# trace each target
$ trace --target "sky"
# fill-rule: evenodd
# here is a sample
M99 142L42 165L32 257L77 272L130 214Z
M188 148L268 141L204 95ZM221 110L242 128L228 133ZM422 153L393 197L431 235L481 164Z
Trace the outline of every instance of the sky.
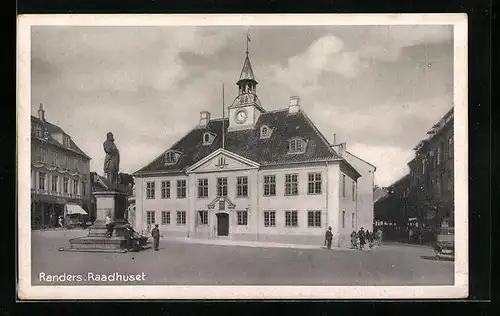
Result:
M199 111L208 110L213 118L222 117L222 83L225 87L225 104L230 105L238 93L236 85L245 56L247 31L250 35L249 52L257 84L257 93L266 111L287 108L290 96L300 96L300 107L312 120L329 141L346 142L347 150L376 166L375 184L386 187L408 172L407 163L413 156L413 147L426 136L426 132L453 106L453 27L445 25L407 26L181 26L143 27L77 26L35 26L31 32L31 112L36 116L40 102L44 106L46 119L64 129L84 152L91 157L91 170L102 174L104 155L102 147L107 132L112 131L121 154L120 172L133 173L161 154L199 123Z

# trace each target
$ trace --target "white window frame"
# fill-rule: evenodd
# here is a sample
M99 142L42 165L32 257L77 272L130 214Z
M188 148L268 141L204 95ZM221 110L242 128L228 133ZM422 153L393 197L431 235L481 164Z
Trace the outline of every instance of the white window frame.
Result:
M51 178L51 192L55 192L54 193L58 192L58 183L59 177L56 175L52 175Z
M267 197L270 196L276 196L276 175L264 175L263 180L263 187L264 185L263 192L263 196ZM267 189L267 194L266 192Z
M239 176L237 177L236 194L237 192L236 196L239 197L248 197L249 195L248 181L248 177L246 176Z
M227 197L228 195L228 186L227 182L228 178L226 177L218 177L217 180L217 197Z
M309 210L307 213L307 224L309 228L315 228L322 227L322 211L320 210ZM319 219L319 224L318 222Z
M156 212L154 211L146 211L146 221L147 225L154 225L156 222Z
M268 210L264 211L264 227L276 227L276 211L274 210Z
M64 194L68 194L69 192L69 178L67 177L63 177L63 192Z
M291 173L289 174L285 174L285 196L298 196L299 194L299 174L297 173Z
M146 184L146 199L155 199L155 181L147 181Z
M318 195L322 194L322 174L319 172L311 172L313 173L308 173L308 195Z
M208 226L209 224L208 220L209 220L208 214L208 210L198 210L197 213L198 218L197 225L198 226Z
M45 191L45 181L47 177L47 174L44 172L39 172L38 175L38 186L39 190L41 190Z
M161 225L170 225L171 222L170 211L162 211L161 214Z
M248 224L248 211L237 211L237 225L240 226L247 226Z
M198 198L208 198L209 194L209 182L208 178L204 178L202 179L198 179Z
M186 215L187 217L186 211L176 211L176 225L181 226L187 225L186 224Z
M185 199L187 194L186 190L187 184L186 180L177 180L176 185L177 185L176 187L177 199Z
M307 142L304 139L300 138L293 138L288 141L288 153L291 154L300 154L305 152L306 150L306 146Z
M170 199L171 197L171 189L170 180L162 180L161 183L161 199Z
M296 210L286 210L285 213L285 227L290 227L295 228L299 226L298 219L298 211ZM294 218L295 220L295 226L294 223Z

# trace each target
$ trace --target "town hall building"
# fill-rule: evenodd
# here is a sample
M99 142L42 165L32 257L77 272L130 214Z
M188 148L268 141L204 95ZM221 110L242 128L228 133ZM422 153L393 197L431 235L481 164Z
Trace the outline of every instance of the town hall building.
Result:
M201 112L199 124L153 161L135 173L135 229L140 232L153 228L157 223L163 236L216 239L221 238L244 240L323 245L325 232L331 225L334 238L333 245L339 247L348 246L350 233L362 226L371 231L373 227L373 179L375 167L345 150L345 145L330 144L300 107L300 98L291 96L288 108L268 112L257 97L257 84L247 52L238 83L238 94L228 109L228 118L213 119L207 111ZM361 191L364 202L359 204Z

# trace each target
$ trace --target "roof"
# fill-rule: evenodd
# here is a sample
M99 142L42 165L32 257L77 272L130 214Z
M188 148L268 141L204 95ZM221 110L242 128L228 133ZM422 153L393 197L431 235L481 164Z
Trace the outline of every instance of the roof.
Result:
M376 166L370 163L356 155L355 155L352 153L346 150L344 151L349 154L351 156L358 159L359 160L367 164L372 167L376 170Z
M330 146L323 136L301 110L296 115L288 115L288 108L276 111L272 111L261 114L254 128L245 130L227 132L229 120L225 118L225 149L229 151L258 163L262 166L269 165L295 163L341 159ZM172 173L183 172L190 166L222 147L221 142L222 119L210 120L206 128L194 128L168 150L163 153L146 166L134 173L136 175L147 173L164 172ZM295 137L302 137L308 141L305 152L300 154L288 154L288 140ZM165 165L165 152L173 150L183 153L175 165ZM203 146L202 137L204 132L210 132L218 135L210 146ZM264 124L273 129L269 139L260 139L260 128Z
M62 149L71 151L90 160L91 158L77 146L75 142L70 138L69 148L58 142L52 135L58 133L69 136L62 128L46 121L43 121L35 116L31 116L31 123L40 124L42 128L48 132L48 138L39 139L43 142L46 142L54 146L58 147ZM35 138L38 139L40 138Z
M255 81L255 76L254 76L250 60L248 55L247 55L244 62L240 76L239 81L244 80L251 80Z

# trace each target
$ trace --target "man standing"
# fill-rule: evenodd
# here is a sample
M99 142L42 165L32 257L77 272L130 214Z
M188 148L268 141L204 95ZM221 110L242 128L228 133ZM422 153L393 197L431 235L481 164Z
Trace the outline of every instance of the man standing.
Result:
M363 227L362 226L358 232L359 246L359 250L362 250L365 244L366 236L365 237L365 232Z
M111 215L108 213L106 216L105 223L107 230L107 236L110 237L112 236L115 224L114 223L111 218Z
M377 245L380 246L381 246L382 242L382 236L383 234L381 229L379 227L376 233L377 241Z
M154 244L154 250L157 251L159 250L159 241L160 237L159 226L158 224L155 224L155 228L152 230L151 234L153 238Z
M327 249L331 249L333 233L332 235L332 227L330 226L329 225L328 229L325 234L325 246L327 246Z

